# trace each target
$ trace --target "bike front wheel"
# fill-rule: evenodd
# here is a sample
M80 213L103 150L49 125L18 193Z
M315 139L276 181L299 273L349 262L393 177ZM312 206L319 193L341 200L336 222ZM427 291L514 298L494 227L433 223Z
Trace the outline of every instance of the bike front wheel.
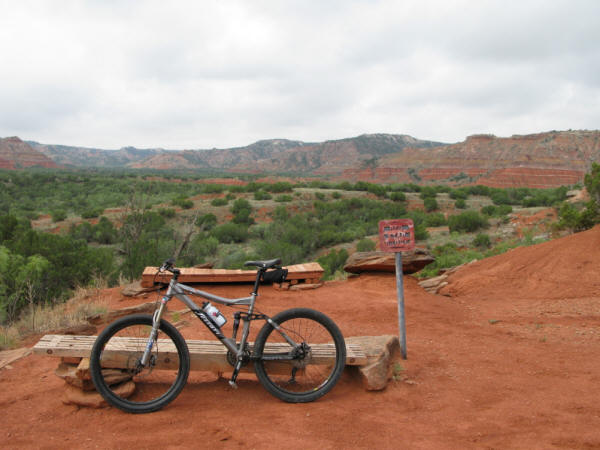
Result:
M338 327L331 319L321 312L304 308L295 308L278 313L272 319L288 337L296 343L294 347L272 324L266 323L260 331L256 339L254 352L256 356L255 371L259 380L268 392L283 401L295 403L314 401L329 392L338 381L345 365L346 351L344 339Z
M90 371L93 382L97 390L109 404L129 413L147 413L161 409L176 398L186 383L190 367L189 351L186 342L176 328L162 319L157 337L153 342L149 360L144 366L141 362L142 356L149 341L153 323L152 315L139 314L125 317L116 321L107 327L98 337L93 347L90 358Z

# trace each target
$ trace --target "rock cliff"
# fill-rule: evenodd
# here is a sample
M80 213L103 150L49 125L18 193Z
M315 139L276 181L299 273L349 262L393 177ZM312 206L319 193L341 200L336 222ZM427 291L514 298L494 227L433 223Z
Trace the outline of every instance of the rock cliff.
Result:
M583 180L583 176L590 169L592 161L600 161L600 131L553 131L529 135L517 135L507 138L501 138L490 135L476 135L468 137L464 142L427 149L407 148L398 153L386 155L378 159L376 166L371 168L355 168L344 170L338 179L352 179L379 182L411 182L418 183L439 182L459 184L481 184L493 187L522 187L546 188L574 184Z
M57 168L58 166L55 162L40 152L35 150L29 145L17 137L9 137L5 138L0 138L0 168L9 169L14 169L30 167L34 167Z

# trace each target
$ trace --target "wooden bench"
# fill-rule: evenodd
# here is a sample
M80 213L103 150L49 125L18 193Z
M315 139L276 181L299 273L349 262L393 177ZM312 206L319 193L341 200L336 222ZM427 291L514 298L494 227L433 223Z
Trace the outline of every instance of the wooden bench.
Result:
M70 358L88 358L97 336L63 335L44 335L33 348L33 353L57 357ZM217 373L223 373L231 370L231 366L227 361L227 349L219 341L193 340L186 340L190 354L191 370L210 371ZM139 352L140 343L138 338L116 338L114 346L108 347L105 351L105 356L109 357L102 363L111 368L126 368L131 355ZM159 368L172 368L177 362L177 353L172 341L159 339L158 345L164 358L157 362ZM318 364L326 364L334 361L334 344L314 344L311 346L313 353L313 359ZM367 363L367 356L359 344L351 343L346 345L346 365L352 365L359 366ZM280 344L267 344L266 351L276 352ZM253 370L251 362L241 370L248 371ZM278 363L282 368L286 363ZM144 343L140 346L143 350Z
M240 270L218 269L195 268L180 268L181 274L178 279L180 283L220 283L243 282L254 282L256 277L256 270ZM303 281L307 284L319 283L325 270L316 262L309 263L293 265L285 267L288 270L287 281L293 284ZM146 267L142 275L141 287L151 287L156 283L169 283L172 276L169 272L157 274L158 267Z

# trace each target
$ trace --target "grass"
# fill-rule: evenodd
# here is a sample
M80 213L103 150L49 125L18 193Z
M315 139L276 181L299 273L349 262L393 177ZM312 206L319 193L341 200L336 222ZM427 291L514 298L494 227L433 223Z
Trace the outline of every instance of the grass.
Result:
M0 326L0 350L14 348L20 345L22 340L31 334L46 333L88 323L86 318L95 314L108 312L107 301L101 295L101 290L107 286L104 281L96 282L96 288L77 288L74 292L73 297L64 303L40 305L33 305L25 309L17 321L7 326Z
M393 368L392 373L392 377L394 381L399 381L402 379L402 375L405 370L403 366L398 362L395 362Z

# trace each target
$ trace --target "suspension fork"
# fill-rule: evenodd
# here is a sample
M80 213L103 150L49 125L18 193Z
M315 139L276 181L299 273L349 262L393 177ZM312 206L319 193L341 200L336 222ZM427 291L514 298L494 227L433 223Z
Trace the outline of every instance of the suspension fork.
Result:
M163 315L164 310L167 303L171 298L170 294L171 290L171 285L170 285L167 293L161 300L159 308L154 312L153 317L153 323L151 331L147 341L145 349L140 362L142 366L146 366L149 361L152 348L157 337L162 315Z

